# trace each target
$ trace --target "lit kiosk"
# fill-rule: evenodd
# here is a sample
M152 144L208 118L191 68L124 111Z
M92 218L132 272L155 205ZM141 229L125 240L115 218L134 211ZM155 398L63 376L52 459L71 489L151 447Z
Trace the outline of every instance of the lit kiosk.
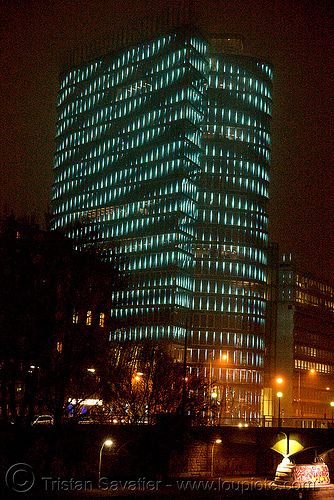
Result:
M282 486L309 487L330 485L329 471L327 465L323 462L322 458L317 456L312 464L295 464L292 456L303 450L303 446L299 442L294 439L290 439L286 433L279 431L284 437L279 439L272 448L275 451L280 454L283 458L282 462L277 467L275 477L275 483Z

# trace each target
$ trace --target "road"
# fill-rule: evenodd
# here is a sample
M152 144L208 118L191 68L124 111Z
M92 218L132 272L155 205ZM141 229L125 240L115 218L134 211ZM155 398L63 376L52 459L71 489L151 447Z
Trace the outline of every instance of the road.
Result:
M7 489L1 497L7 500L14 498L24 500L56 500L93 500L97 498L111 498L115 500L141 500L145 499L152 500L166 500L170 499L185 500L189 499L202 500L232 499L237 498L248 500L257 499L284 500L321 500L334 499L334 485L305 488L286 486L278 486L271 479L261 478L230 477L225 479L219 478L212 479L204 478L185 478L171 479L166 481L141 479L135 480L110 481L106 478L101 478L100 489L94 488L90 481L80 481L72 479L67 481L58 479L54 480L46 478L36 488L36 485L28 491L19 493L11 492Z

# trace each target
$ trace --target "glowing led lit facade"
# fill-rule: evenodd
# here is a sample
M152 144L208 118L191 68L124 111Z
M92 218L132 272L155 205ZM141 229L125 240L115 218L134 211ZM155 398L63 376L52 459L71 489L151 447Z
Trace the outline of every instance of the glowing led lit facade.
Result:
M198 35L182 30L112 53L79 68L72 69L63 75L59 96L57 145L54 192L54 227L72 226L79 221L84 222L88 240L105 244L109 241L117 242L120 252L126 255L125 269L132 276L132 287L116 298L120 306L112 312L120 339L140 339L148 336L180 340L184 335L184 311L191 308L193 285L194 246L198 191L195 181L195 174L200 167L201 137L200 127L203 117L203 94L206 42ZM72 230L72 237L79 236L80 229Z
M212 37L208 57L208 69L205 96L206 114L203 123L201 170L197 181L200 187L198 213L194 305L194 315L191 357L193 362L206 365L208 376L217 385L214 389L220 403L217 409L219 421L232 421L240 418L259 419L264 363L264 335L266 304L267 230L267 210L269 177L271 96L272 90L272 71L268 63L229 52L233 44L233 53L241 47L242 39Z
M72 237L85 237L86 244L117 245L121 254L125 256L124 267L130 278L130 288L116 296L118 306L112 312L116 329L114 338L136 340L148 337L182 343L188 330L188 362L191 370L201 370L217 384L219 418L258 418L263 369L267 230L266 206L268 198L270 134L269 130L272 75L267 63L227 51L234 40L205 37L193 30L186 28L114 51L62 73L59 93L55 174L53 197L53 228L65 228Z

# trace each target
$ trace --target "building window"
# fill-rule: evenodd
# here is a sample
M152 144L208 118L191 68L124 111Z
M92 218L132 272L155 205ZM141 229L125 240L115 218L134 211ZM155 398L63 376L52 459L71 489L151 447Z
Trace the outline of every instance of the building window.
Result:
M87 311L86 320L86 325L91 326L92 322L92 311Z
M78 312L75 310L73 310L73 314L72 319L73 324L78 324Z
M100 313L99 322L99 326L103 328L105 325L105 315L104 313Z

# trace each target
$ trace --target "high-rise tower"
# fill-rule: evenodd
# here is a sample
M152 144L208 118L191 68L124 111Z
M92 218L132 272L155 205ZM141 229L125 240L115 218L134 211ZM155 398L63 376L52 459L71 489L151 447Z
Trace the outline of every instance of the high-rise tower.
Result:
M217 36L209 39L189 27L183 27L166 34L128 45L66 70L61 76L58 108L57 143L53 200L53 226L66 229L73 238L85 237L85 244L116 245L125 258L125 268L130 278L130 288L119 294L113 315L116 339L139 340L147 337L181 343L188 332L188 360L192 370L200 370L216 384L221 418L257 418L259 414L259 397L263 370L267 227L266 203L268 198L269 132L272 73L267 63L238 54L239 41Z
M271 94L272 90L272 70L266 62L242 55L242 39L238 37L211 36L207 58L208 62L207 81L205 92L205 115L202 126L202 143L201 168L198 178L199 191L194 301L194 313L191 358L195 365L205 364L207 376L216 384L214 394L222 404L218 407L219 419L246 418L252 420L259 417L261 392L260 388L263 381L264 332L266 304L267 230L267 210L269 179Z
M184 335L184 310L191 309L198 189L195 183L195 174L200 168L201 134L200 126L203 118L203 89L205 77L205 59L206 43L201 36L187 29L183 29L111 53L63 74L59 94L57 144L53 210L55 227L73 226L77 221L88 222L81 230L87 231L88 241L101 244L112 241L116 243L120 252L126 256L125 267L131 278L131 288L121 293L116 302L120 305L113 312L120 338L140 339L148 337L180 340ZM79 228L71 236L79 236Z

